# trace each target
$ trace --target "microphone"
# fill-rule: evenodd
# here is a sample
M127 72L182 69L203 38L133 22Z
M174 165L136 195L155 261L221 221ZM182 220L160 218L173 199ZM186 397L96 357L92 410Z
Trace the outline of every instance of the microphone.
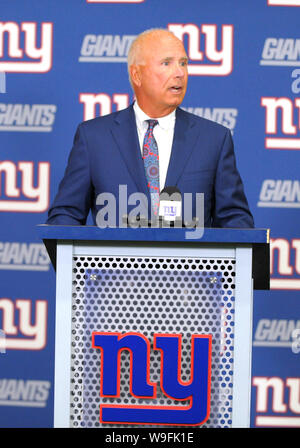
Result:
M163 221L172 224L178 223L182 223L182 198L180 190L174 186L167 186L161 191L160 195L159 218Z
M137 228L158 227L183 227L182 206L182 196L180 191L177 187L173 186L167 186L160 192L159 211L156 217L152 216L150 221L145 215L144 217L143 213L136 216L124 215L122 217L122 227L133 227Z
M158 215L152 216L150 221L144 208L137 214L122 215L122 222L120 227L143 228L147 228L151 227L156 228L172 227L183 228L204 228L204 193L196 193L196 216L192 218L192 193L184 193L184 207L180 190L174 186L167 186L160 192L160 202Z

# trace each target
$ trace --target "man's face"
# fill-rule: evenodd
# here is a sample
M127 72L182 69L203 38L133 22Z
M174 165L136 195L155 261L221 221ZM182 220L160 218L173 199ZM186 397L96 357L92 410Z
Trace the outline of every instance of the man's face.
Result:
M182 102L186 92L188 75L187 70L187 56L181 41L174 36L170 35L162 34L160 38L149 35L143 44L143 60L144 64L137 66L134 80L136 97L139 105L146 114L153 118L158 118L166 115L172 112Z

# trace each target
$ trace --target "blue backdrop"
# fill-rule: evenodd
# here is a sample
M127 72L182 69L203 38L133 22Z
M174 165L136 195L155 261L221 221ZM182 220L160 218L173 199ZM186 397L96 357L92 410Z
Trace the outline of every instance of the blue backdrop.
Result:
M183 2L179 0L51 0L41 1L1 0L0 11L0 199L1 223L0 252L0 341L6 340L6 349L0 348L0 427L51 427L53 423L54 308L55 276L44 248L36 233L35 226L45 222L47 209L55 194L64 170L77 124L83 120L126 107L133 97L128 81L126 59L128 48L133 37L145 29L155 27L168 28L184 41L190 61L189 65L190 79L183 107L194 113L219 122L230 128L234 137L237 161L257 227L271 228L271 291L255 291L254 304L251 426L265 426L300 427L300 300L300 176L300 39L299 34L300 0L220 0Z

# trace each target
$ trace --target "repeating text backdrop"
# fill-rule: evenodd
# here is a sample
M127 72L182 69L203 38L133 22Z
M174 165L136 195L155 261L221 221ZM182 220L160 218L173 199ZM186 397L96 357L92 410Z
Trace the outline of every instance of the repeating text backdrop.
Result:
M251 402L251 426L300 427L300 135L300 0L186 0L44 0L0 0L0 311L0 343L5 337L6 349L0 348L0 427L51 427L53 423L54 319L55 275L44 247L37 237L35 226L45 222L48 208L53 199L64 170L76 128L81 121L127 107L133 98L127 75L126 56L132 39L143 30L154 27L168 28L183 40L189 57L189 86L183 105L186 110L218 122L230 128L233 134L238 165L257 227L271 228L271 291L255 291L254 302L252 393Z

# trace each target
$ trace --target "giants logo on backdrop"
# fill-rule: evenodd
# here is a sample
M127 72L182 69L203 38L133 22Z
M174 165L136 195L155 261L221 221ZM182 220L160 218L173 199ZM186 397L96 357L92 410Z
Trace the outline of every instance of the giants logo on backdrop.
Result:
M256 387L256 411L255 426L260 427L300 427L300 378L294 377L289 377L284 379L279 377L253 377L253 386Z
M265 109L265 134L266 132L265 145L266 149L296 150L300 150L300 98L295 98L294 100L284 97L277 98L273 97L261 97L261 104Z
M0 318L1 338L0 338L2 353L8 350L41 350L46 346L47 322L47 301L45 300L16 299L15 301L9 298L0 298Z
M27 161L21 161L16 163L12 161L0 161L0 187L4 186L0 191L0 211L9 212L43 212L48 209L49 204L50 174L50 166L49 162L37 162L37 168L34 167L35 162Z
M10 104L0 103L0 131L27 132L51 132L54 122L57 108L56 105L46 104Z
M182 107L182 109L199 116L216 122L223 125L230 129L233 134L234 129L236 125L236 121L238 113L238 109L232 108L214 108L204 107L206 108L198 107Z
M11 242L4 242L0 241L0 270L14 270L37 271L48 271L50 266L50 260L44 245L39 243Z
M300 6L300 0L267 0L268 2L268 6Z
M300 331L300 319L296 320L280 319L270 319L264 318L259 320L255 332L254 337L253 346L262 347L276 347L287 348L291 349L296 352L298 348L298 342L299 342L297 338Z
M300 180L266 179L263 182L260 193L259 200L257 204L258 207L281 208L300 208Z
M127 55L132 42L136 36L134 35L101 35L89 34L84 36L84 38L81 47L79 62L127 62Z
M233 35L234 29L233 25L221 25L221 29L218 30L218 25L214 24L203 24L200 26L193 24L172 24L168 24L168 29L184 42L185 35L186 36L188 45L187 52L189 59L188 71L190 75L207 76L227 76L233 71Z
M266 38L264 46L262 53L262 57L260 61L260 65L277 66L300 66L300 39L284 38Z
M187 382L181 381L181 335L171 334L154 334L153 339L153 349L161 351L160 387L163 394L171 400L187 401L179 406L167 406L157 405L156 394L157 384L150 381L150 342L144 335L137 333L111 333L93 332L92 337L92 346L101 350L101 373L100 396L104 397L117 398L115 404L100 404L100 422L106 423L184 425L200 425L208 419L210 410L211 335L192 335L191 360L191 379ZM124 350L129 351L131 355L130 372L130 393L133 398L146 400L145 406L141 404L135 405L119 405L117 400L120 395L121 372L120 365L120 352Z
M105 93L79 93L79 102L84 105L83 116L83 120L93 119L98 116L101 116L109 114L112 112L121 110L127 108L129 105L129 95L116 93L112 95L109 95Z
M47 406L47 402L51 385L49 381L32 380L14 379L9 379L5 378L0 380L0 406L36 407L41 408Z
M37 22L23 22L19 24L15 22L0 22L0 71L6 72L23 73L44 73L49 71L52 66L52 53L53 31L53 24L48 22L42 22L38 28Z
M278 238L274 239L270 239L270 276L271 274L270 285L270 289L289 290L300 290L300 239L295 238L290 240L283 238Z

